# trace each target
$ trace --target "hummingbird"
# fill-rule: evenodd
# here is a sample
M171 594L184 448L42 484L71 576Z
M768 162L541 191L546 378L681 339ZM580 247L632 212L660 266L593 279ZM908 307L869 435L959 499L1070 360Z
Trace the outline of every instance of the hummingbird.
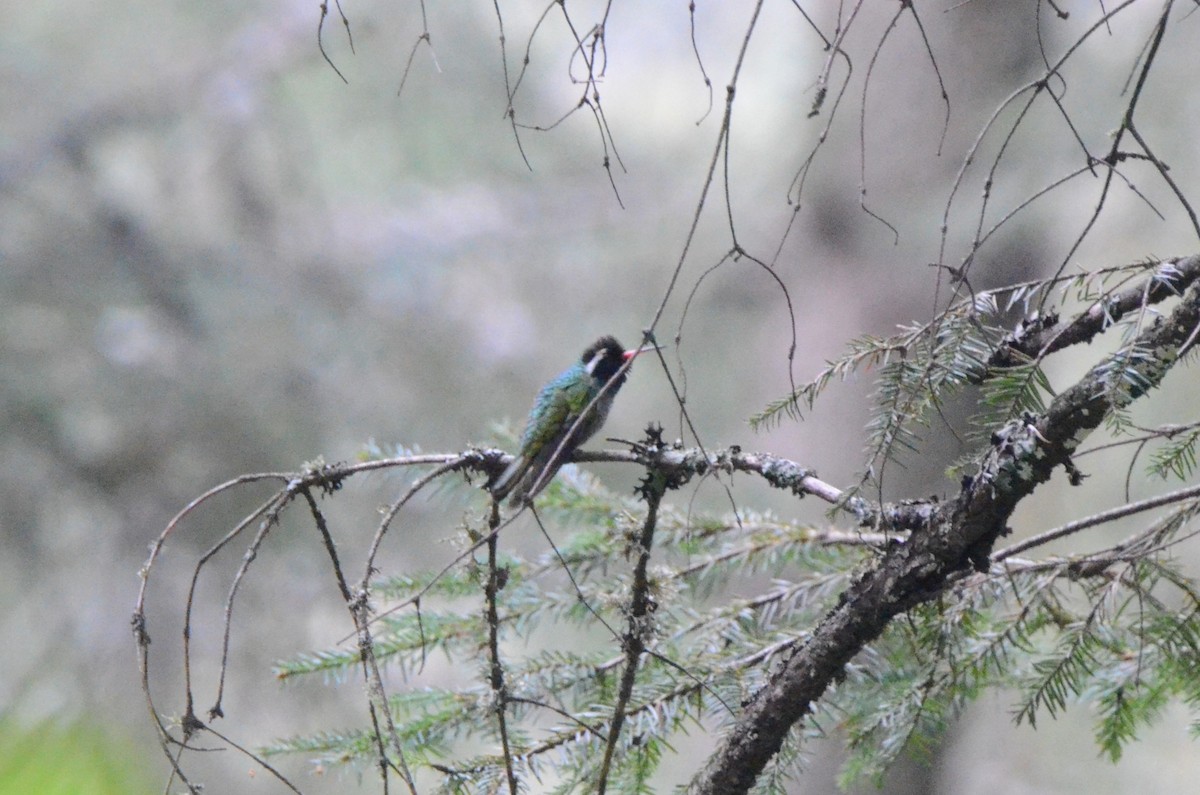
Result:
M627 371L618 373L623 364L640 352L656 347L625 350L613 336L603 336L584 350L579 360L543 387L536 398L521 439L519 451L513 461L498 477L494 477L486 486L498 501L510 495L509 506L516 507L537 494L580 446L599 430L607 417L617 392L626 379Z

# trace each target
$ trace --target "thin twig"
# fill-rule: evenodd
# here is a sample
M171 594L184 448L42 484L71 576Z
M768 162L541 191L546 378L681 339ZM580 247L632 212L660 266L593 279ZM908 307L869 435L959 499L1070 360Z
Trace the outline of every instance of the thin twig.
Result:
M667 479L661 474L650 470L640 491L647 503L647 514L633 550L637 555L630 592L630 600L627 608L628 624L621 643L625 653L625 663L611 719L603 758L597 780L597 794L602 795L606 792L609 774L637 675L639 661L653 632L652 612L658 607L651 593L652 585L647 573L658 517L658 508L666 489Z
M518 795L519 785L514 769L507 722L508 694L499 647L500 621L498 615L497 598L507 579L508 571L499 566L497 560L498 535L494 532L499 526L500 520L498 501L492 499L489 523L490 532L487 542L487 573L484 587L485 607L485 622L488 629L489 681L492 694L492 710L496 717L505 769L510 795Z

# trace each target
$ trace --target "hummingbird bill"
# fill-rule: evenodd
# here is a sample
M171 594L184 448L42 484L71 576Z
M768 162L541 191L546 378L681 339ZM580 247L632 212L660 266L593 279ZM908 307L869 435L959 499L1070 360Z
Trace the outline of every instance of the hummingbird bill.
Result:
M613 336L603 336L585 349L579 360L543 387L535 400L520 441L520 448L512 463L485 486L497 501L509 498L509 507L517 507L531 499L552 480L558 470L578 448L598 431L605 421L618 391L626 379L628 368L621 370L625 363L641 352L658 348L654 346L625 350Z

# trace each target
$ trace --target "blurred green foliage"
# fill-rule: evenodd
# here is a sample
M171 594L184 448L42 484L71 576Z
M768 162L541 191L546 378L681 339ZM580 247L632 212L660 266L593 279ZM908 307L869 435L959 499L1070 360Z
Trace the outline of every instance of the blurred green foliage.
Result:
M49 721L33 727L25 727L12 720L0 720L0 795L133 795L158 791L151 784L131 745L125 743L107 727L82 720L64 726Z

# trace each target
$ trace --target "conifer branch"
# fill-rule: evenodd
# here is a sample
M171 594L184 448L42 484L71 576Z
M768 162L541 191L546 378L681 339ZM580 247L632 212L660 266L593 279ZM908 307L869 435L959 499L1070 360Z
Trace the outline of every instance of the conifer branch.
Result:
M489 684L492 692L491 708L496 718L507 783L511 795L516 795L520 789L514 769L507 719L509 696L504 674L504 667L499 648L500 620L497 605L497 596L507 582L508 570L497 563L497 535L495 531L500 523L499 510L496 500L492 500L489 528L492 532L487 536L487 572L484 586L485 604L485 619L488 631Z
M1193 255L1182 259L1165 260L1156 266L1147 284L1138 284L1121 291L1104 295L1093 303L1090 307L1067 322L1060 322L1056 315L1046 315L1024 322L1004 339L988 361L988 368L1012 367L1080 343L1086 343L1130 313L1180 294L1181 288L1200 278L1200 255Z
M1131 360L1119 351L1100 363L1052 402L1044 416L1017 419L998 431L979 462L977 475L965 480L957 499L934 507L928 527L914 531L906 544L891 548L874 567L855 581L808 639L785 659L763 688L758 691L693 784L693 791L710 795L748 792L768 762L778 753L790 729L813 710L814 704L858 652L881 634L894 617L943 593L955 574L970 567L986 571L993 542L1009 531L1006 523L1018 503L1049 478L1057 466L1068 465L1077 446L1114 411L1122 409L1157 385L1195 338L1200 327L1200 286L1194 283L1185 291L1181 303L1161 322L1144 329L1126 348L1145 353ZM1113 362L1120 362L1121 371L1114 376Z
M650 469L638 490L646 502L647 513L640 532L631 549L637 555L630 592L630 601L627 607L627 628L622 640L624 655L624 665L597 784L598 795L605 795L613 758L637 677L639 661L654 633L653 613L658 607L652 592L653 584L648 573L648 566L653 548L654 536L658 521L658 508L670 482L662 473Z

